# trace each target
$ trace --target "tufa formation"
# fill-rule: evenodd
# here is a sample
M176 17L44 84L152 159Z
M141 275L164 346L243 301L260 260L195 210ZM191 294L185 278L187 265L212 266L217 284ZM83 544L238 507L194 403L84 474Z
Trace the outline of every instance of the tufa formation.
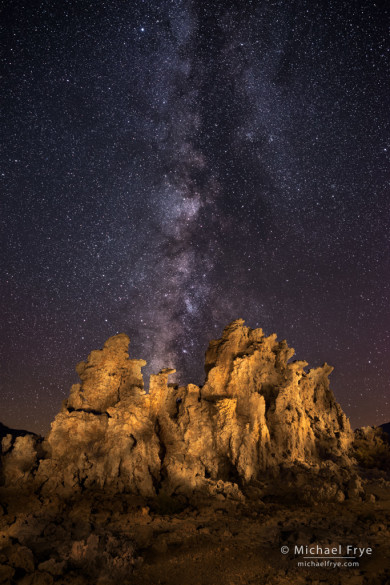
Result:
M246 327L243 320L236 320L226 327L221 338L210 342L205 359L206 380L202 388L195 385L179 386L169 383L169 376L176 370L164 369L151 377L149 394L145 393L141 368L147 364L144 360L128 358L129 337L124 334L115 335L105 343L102 350L92 351L87 360L76 367L82 383L73 385L68 398L52 424L50 433L44 441L33 435L3 439L3 484L24 486L30 483L43 493L68 493L90 489L124 492L150 497L160 494L189 496L198 493L240 499L247 489L260 489L266 478L278 478L273 487L295 485L314 471L319 479L319 491L323 488L320 474L339 475L332 488L326 487L327 496L341 500L347 495L359 494L359 481L351 472L351 461L348 455L353 436L348 420L330 390L328 377L333 368L327 365L306 371L307 363L303 361L290 361L295 351L274 335L266 337L262 330Z

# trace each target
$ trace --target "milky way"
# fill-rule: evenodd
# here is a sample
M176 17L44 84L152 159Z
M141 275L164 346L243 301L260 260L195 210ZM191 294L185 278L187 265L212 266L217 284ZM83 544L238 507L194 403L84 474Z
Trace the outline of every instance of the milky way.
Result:
M1 314L2 331L1 422L44 432L76 378L73 366L115 333L124 331L131 336L131 356L147 359L146 377L164 366L177 367L177 382L203 383L203 355L209 340L220 336L224 325L237 318L287 340L313 367L326 361L335 366L331 386L354 426L389 421L390 319L388 307L390 202L388 184L388 98L389 50L385 25L389 14L384 4L365 1L324 3L279 1L255 2L136 1L113 2L2 2L5 47L2 84L4 141L1 159L2 199L2 245Z

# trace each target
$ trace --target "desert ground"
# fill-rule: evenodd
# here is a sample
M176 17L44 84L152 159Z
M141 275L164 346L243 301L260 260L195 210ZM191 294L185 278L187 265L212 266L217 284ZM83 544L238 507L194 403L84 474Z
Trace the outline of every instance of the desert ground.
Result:
M149 499L122 494L109 498L102 492L86 493L66 500L58 498L43 499L38 496L2 488L1 527L0 582L4 584L37 585L43 584L80 585L92 584L173 585L304 585L386 585L390 583L390 482L373 476L364 479L365 501L348 500L338 503L319 504L273 498L236 500L223 496L211 499L200 497L188 504L186 498L161 496ZM293 553L295 545L333 547L352 545L358 547L372 548L372 554L348 562L359 562L357 567L303 567L298 565L306 555ZM289 547L290 553L282 554L281 547Z

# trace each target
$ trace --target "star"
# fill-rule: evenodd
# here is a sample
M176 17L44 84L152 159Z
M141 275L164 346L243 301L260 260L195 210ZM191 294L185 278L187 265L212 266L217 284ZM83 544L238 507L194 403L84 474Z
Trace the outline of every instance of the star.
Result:
M204 377L204 351L233 319L244 318L247 324L286 339L296 349L297 357L315 366L326 361L336 367L331 377L332 390L354 426L386 422L390 417L383 389L390 378L390 339L387 301L390 292L388 274L389 250L382 244L390 235L388 178L383 155L388 149L386 8L369 4L363 9L342 1L325 13L310 5L248 3L241 13L230 3L133 1L131 5L114 0L101 10L91 5L66 7L58 2L50 13L38 3L25 4L22 10L6 7L4 74L2 89L5 102L3 121L4 148L1 157L3 274L0 284L3 365L2 378L2 423L44 433L75 380L74 366L118 331L130 334L130 357L146 358L145 378L165 367L176 367L178 382L202 384Z

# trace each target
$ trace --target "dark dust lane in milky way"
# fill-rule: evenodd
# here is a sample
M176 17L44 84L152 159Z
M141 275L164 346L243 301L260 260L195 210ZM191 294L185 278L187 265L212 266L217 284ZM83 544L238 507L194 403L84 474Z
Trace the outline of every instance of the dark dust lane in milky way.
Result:
M123 331L131 335L130 355L147 359L146 374L175 365L179 382L203 382L203 355L209 338L219 337L224 326L233 319L243 317L249 325L286 338L314 366L327 361L336 367L331 379L337 398L355 426L385 422L389 419L389 255L388 138L387 87L389 56L386 26L388 10L384 3L363 1L326 3L274 1L220 2L170 1L89 3L78 1L32 3L6 0L1 3L4 41L3 68L2 232L1 335L3 361L1 376L2 423L44 432L74 379L73 365L115 333Z

